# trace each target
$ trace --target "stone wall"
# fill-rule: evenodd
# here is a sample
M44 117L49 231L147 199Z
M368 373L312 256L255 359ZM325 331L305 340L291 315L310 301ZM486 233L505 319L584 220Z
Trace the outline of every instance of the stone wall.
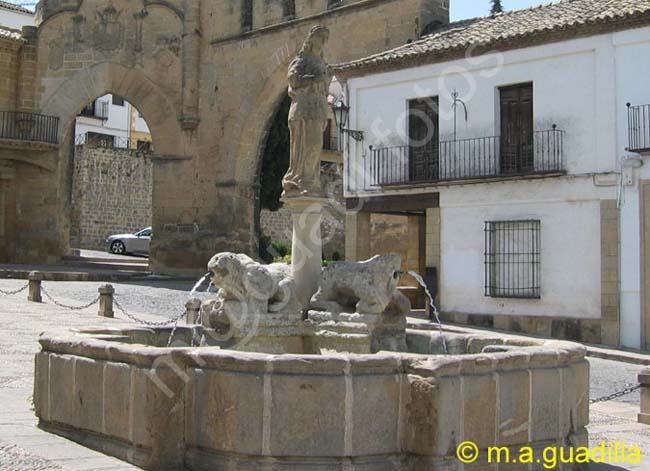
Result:
M108 235L120 233L131 233L151 225L152 213L152 164L148 155L130 150L84 146L77 146L74 153L73 164L71 221L70 237L72 247L90 249L105 249L105 239Z
M335 164L325 164L321 176L322 187L330 202L324 209L321 227L323 242L323 251L326 259L332 259L335 252L344 258L345 254L345 202L343 196L343 179L340 167ZM260 223L261 233L269 237L273 240L282 242L291 248L292 224L291 213L285 206L276 211L262 210L260 214Z
M0 110L11 110L15 108L16 88L16 83L19 67L19 49L22 43L11 38L4 37L3 33L9 34L10 33L0 28Z

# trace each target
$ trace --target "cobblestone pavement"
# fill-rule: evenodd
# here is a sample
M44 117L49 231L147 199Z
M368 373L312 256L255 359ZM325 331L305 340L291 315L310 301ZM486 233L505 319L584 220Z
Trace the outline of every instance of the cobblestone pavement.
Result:
M38 429L31 403L33 380L33 357L39 348L37 340L40 332L53 329L116 322L97 317L97 305L78 312L72 312L47 303L42 304L28 303L24 292L14 296L0 296L0 436L0 471L123 471L140 469ZM628 445L638 445L646 455L640 465L592 465L591 470L602 471L630 470L639 471L650 471L650 427L636 423L636 415L639 410L639 394L634 394L611 402L596 404L591 409L590 441L594 446L603 441L623 441ZM182 309L194 282L143 282L114 283L117 298L131 313L148 320L159 320L175 317ZM598 397L618 391L636 382L636 376L642 367L611 361L591 358L591 398ZM66 304L81 305L93 300L101 283L87 282L45 282L44 286L56 299ZM25 285L24 280L0 280L0 289L13 290ZM199 293L199 297L210 296Z

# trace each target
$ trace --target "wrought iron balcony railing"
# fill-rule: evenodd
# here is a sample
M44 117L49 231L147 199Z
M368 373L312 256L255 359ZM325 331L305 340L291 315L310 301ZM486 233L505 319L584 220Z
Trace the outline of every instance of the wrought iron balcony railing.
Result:
M633 106L628 102L628 121L629 143L628 150L635 152L650 152L650 105Z
M437 146L433 144L418 146L411 145L381 148L371 148L371 152L364 160L363 185L365 190L380 186L443 182L450 181L551 174L564 172L563 151L563 141L565 133L554 126L551 130L537 131L526 139L515 139L514 143L497 136L438 142Z
M0 111L0 138L7 139L25 141L41 142L54 144L58 144L58 132L59 118L57 117L44 115L33 113L9 111Z

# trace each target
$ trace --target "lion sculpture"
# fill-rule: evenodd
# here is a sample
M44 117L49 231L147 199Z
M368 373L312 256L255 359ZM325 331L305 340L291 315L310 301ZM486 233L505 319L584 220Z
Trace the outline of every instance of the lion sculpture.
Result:
M407 299L397 288L401 273L401 258L399 254L387 254L376 256L365 262L338 262L323 269L319 291L311 298L311 309L330 312L335 314L345 312L362 314L381 315L390 307L398 315L407 315L410 310L410 304Z
M266 265L261 264L244 254L239 254L224 252L214 256L208 264L208 269L212 274L212 282L219 289L218 300L223 303L235 303L242 304L258 313L274 313L283 310L299 309L295 294L295 284L291 275L291 266L281 263Z

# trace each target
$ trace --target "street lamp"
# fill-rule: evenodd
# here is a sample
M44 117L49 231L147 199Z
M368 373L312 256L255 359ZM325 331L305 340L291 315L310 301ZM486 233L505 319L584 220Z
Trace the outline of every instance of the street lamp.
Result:
M356 141L363 141L364 137L363 131L348 129L346 127L348 123L350 107L346 106L340 99L333 105L333 110L336 123L339 129L341 134L347 134L352 137Z

